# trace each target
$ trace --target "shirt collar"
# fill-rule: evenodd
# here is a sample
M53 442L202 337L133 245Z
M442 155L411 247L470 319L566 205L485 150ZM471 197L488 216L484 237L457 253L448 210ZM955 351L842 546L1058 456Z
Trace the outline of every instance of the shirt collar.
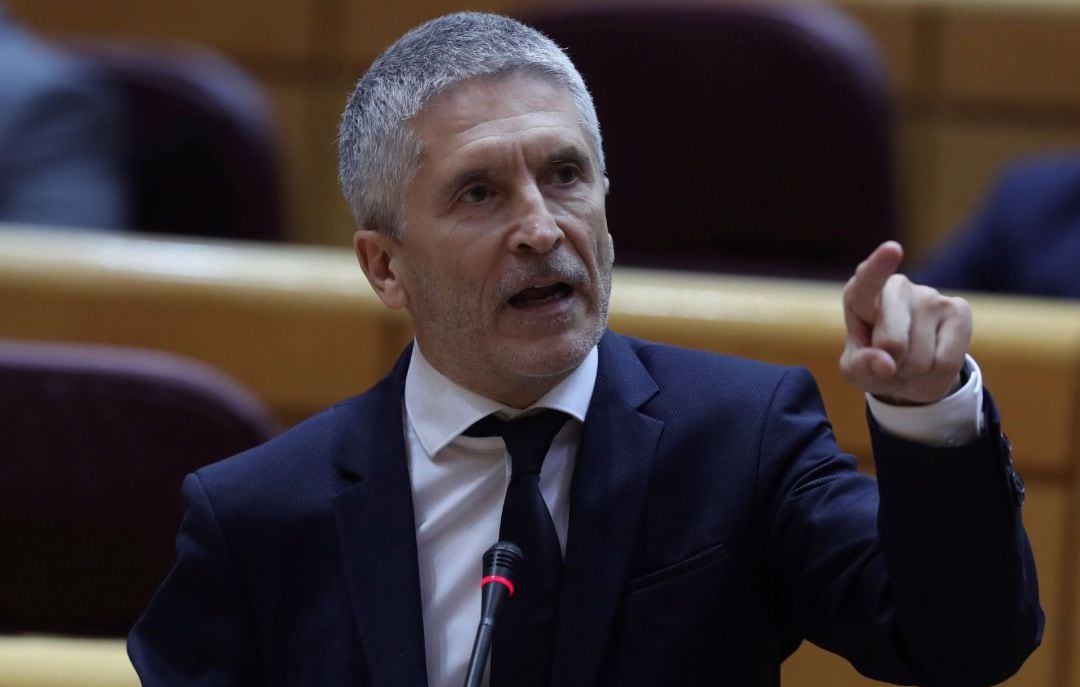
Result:
M554 387L529 408L522 410L513 409L460 386L435 369L427 360L414 342L405 382L405 405L409 421L417 437L429 456L434 456L476 421L495 412L510 418L536 408L549 408L563 411L583 424L594 389L598 365L598 353L595 345L585 359L569 376Z

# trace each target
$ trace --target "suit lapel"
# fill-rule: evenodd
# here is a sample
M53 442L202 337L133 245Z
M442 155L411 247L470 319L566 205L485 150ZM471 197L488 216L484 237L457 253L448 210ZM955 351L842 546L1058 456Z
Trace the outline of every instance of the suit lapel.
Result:
M657 391L657 386L625 341L608 332L601 341L597 381L583 431L572 482L569 528L552 681L554 685L596 685L615 618L629 560L633 550L653 457L664 423L637 411Z
M357 477L357 482L332 499L347 580L365 659L373 687L427 684L425 653L414 518L404 442L401 413L405 373L412 347L405 351L392 372L373 389L357 399L349 425L352 433L335 461L343 471Z

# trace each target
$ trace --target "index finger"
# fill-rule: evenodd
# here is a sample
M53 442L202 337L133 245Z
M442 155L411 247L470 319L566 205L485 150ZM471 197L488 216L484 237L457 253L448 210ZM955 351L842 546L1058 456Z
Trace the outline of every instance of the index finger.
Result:
M857 267L855 273L845 289L844 297L845 305L864 321L871 321L875 318L878 302L887 280L896 272L903 257L903 249L898 242L889 240L883 243Z

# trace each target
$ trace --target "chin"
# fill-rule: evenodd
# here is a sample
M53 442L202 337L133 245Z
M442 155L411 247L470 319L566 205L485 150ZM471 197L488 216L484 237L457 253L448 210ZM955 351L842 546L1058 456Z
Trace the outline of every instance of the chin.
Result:
M520 376L534 378L548 378L561 376L569 373L581 364L599 340L602 329L598 333L577 331L554 337L548 337L513 348L513 368Z

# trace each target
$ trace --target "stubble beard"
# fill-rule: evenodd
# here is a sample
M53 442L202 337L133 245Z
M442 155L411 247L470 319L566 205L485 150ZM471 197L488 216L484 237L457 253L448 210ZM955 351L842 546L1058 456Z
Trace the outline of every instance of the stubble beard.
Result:
M490 320L482 321L476 315L479 310L457 298L445 298L453 289L439 279L417 274L417 284L423 296L423 310L418 313L428 324L427 337L439 343L440 351L423 350L430 362L441 372L457 383L478 393L505 402L500 396L541 395L578 367L603 335L607 325L611 287L611 258L602 254L595 284L584 264L565 253L557 253L523 265L502 279L495 289L492 300L497 304ZM511 308L509 298L531 284L561 280L573 286L575 298L584 299L588 326L560 339L554 350L549 346L501 344L491 348L494 321L503 310ZM554 330L573 323L570 319L564 323L556 319L543 325ZM517 387L509 391L499 390Z

